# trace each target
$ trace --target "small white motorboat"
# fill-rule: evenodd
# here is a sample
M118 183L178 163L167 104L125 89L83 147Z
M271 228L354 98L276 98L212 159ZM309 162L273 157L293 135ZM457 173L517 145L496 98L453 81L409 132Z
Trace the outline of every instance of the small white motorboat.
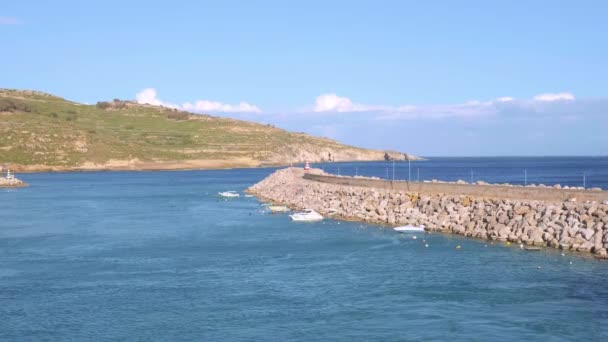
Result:
M400 232L424 232L425 230L425 226L423 225L417 226L408 225L404 226L401 226L393 228L395 231Z
M221 197L228 198L236 198L240 197L240 194L235 191L225 191L224 192L220 192L217 194Z
M316 221L320 221L324 219L322 215L311 209L304 209L303 211L294 213L295 214L290 215L290 217L293 221L312 222Z

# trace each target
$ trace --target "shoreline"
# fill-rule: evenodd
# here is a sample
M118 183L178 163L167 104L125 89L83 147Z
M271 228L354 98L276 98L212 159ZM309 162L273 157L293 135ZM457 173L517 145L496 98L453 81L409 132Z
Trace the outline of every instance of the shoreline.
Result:
M425 225L427 231L459 235L470 238L558 249L584 253L600 258L608 258L608 206L606 202L566 200L508 199L500 198L500 190L489 197L459 194L458 190L448 193L427 193L398 189L376 187L372 184L361 185L326 183L313 180L304 175L330 176L315 168L306 174L302 169L288 168L279 170L247 189L248 193L255 195L261 200L285 205L293 209L312 208L327 217L343 220L371 223L391 227L402 225ZM608 196L608 192L602 190L601 197ZM335 211L335 215L328 214Z
M130 171L142 172L151 171L184 171L207 170L222 170L237 169L286 167L292 164L303 164L305 161L298 161L293 163L289 162L282 163L262 162L249 159L221 160L209 160L167 161L142 161L135 159L130 160L114 160L101 164L87 162L83 165L66 167L62 166L36 165L11 164L11 169L16 172L24 174L37 173L58 173L81 172L97 172ZM384 160L374 159L372 160L351 160L329 161L309 161L314 164L325 163L372 162L379 162ZM412 156L420 159L412 159L412 161L423 161L428 160Z

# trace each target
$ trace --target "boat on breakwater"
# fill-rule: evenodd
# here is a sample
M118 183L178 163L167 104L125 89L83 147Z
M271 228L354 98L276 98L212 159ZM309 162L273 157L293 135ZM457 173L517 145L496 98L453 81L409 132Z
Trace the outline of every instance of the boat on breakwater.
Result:
M306 172L295 167L278 170L260 182L246 190L263 200L298 208L307 208L326 213L329 208L335 208L340 219L353 220L392 226L425 226L427 231L457 234L474 238L519 243L530 246L549 247L594 254L600 258L608 258L608 206L604 202L608 197L608 191L576 190L578 195L598 200L581 199L575 200L571 189L536 189L532 192L505 192L502 187L483 186L479 189L472 188L466 196L460 192L461 187L454 184L433 186L429 193L424 193L425 187L412 187L419 191L408 191L407 185L397 186L391 182L370 181L366 179L353 181L354 177L337 177L328 175L321 170L313 169ZM466 185L473 188L478 185ZM542 200L536 196L549 199Z
M307 222L313 222L320 221L324 219L323 216L316 212L315 210L311 209L305 209L301 211L293 214L289 217L294 221Z

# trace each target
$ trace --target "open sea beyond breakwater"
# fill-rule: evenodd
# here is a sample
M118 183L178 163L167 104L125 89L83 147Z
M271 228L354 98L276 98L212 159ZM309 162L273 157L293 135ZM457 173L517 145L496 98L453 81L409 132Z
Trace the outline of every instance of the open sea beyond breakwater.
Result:
M314 167L321 168L328 173L352 176L356 175L386 179L394 179L398 180L425 181L437 180L454 182L458 180L469 182L481 181L498 184L507 183L516 185L535 184L555 185L592 188L597 187L608 190L608 157L433 157L428 160L411 162L403 161L396 161L393 174L393 161L368 163L363 162L343 163L326 163L314 164Z
M108 172L18 175L31 186L17 189L0 189L0 341L63 340L154 340L161 341L194 340L221 341L268 340L284 341L421 340L503 341L508 340L563 341L608 339L608 263L588 256L548 249L534 253L500 243L440 234L417 234L417 239L372 225L331 220L297 225L286 216L265 214L256 198L218 199L217 191L242 191L270 174L275 169L245 169L214 171L148 172ZM532 181L536 183L574 185L578 170L589 170L591 186L608 187L607 158L553 160L543 174L570 175ZM482 172L484 159L465 158L411 163L417 167L436 167L432 178L447 180L466 179L465 175L441 177L441 168L467 170L473 167L486 175L514 160L497 158ZM368 169L385 170L387 163L325 164L329 173L331 167ZM546 159L524 158L513 170L545 165ZM515 183L515 179L485 177L484 181Z

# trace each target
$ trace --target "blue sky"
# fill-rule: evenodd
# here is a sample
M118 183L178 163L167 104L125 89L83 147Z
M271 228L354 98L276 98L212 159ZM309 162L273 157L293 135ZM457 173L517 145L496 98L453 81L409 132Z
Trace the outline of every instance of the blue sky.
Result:
M44 90L80 102L93 103L102 99L139 97L140 101L166 104L197 111L275 124L287 129L327 136L358 146L395 149L422 155L608 155L608 20L608 1L298 1L97 1L22 1L5 2L0 8L0 40L5 48L0 55L0 87Z

